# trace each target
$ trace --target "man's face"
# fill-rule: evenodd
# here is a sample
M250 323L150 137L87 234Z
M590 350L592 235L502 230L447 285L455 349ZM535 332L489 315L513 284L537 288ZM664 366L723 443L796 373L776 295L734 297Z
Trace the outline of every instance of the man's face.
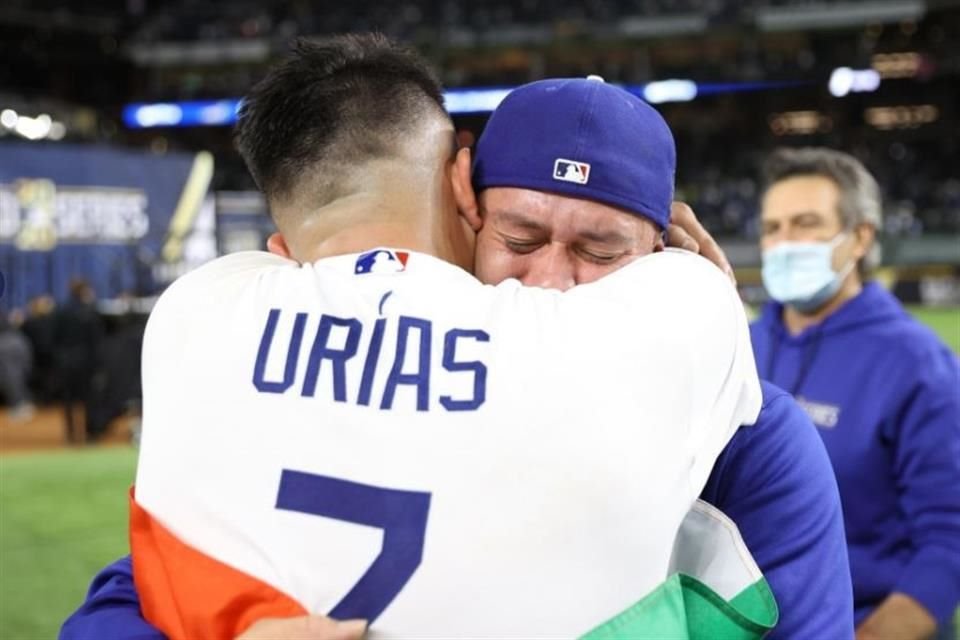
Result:
M837 235L842 229L838 211L839 190L836 184L828 178L820 176L795 176L775 183L764 193L761 216L762 232L761 244L763 249L771 248L782 242L819 242L828 241Z
M591 201L534 190L511 188L489 188L479 196L483 226L477 237L476 254L476 276L485 283L496 284L507 278L517 278L525 285L565 290L579 284L589 283L655 250L659 240L659 231L652 222L621 209Z
M761 216L761 249L767 250L783 242L828 242L837 236L844 229L839 214L839 189L835 181L823 176L812 175L791 177L774 183L763 196ZM862 256L867 249L855 234L840 243L834 252L833 267L838 270L845 264Z

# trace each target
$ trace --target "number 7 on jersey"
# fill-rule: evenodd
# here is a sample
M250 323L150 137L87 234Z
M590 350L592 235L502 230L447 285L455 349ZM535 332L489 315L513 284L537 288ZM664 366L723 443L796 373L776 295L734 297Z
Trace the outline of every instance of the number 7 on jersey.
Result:
M422 559L425 533L431 497L429 493L388 489L320 475L285 469L282 474L275 508L300 512L382 529L383 534L381 551L355 585L327 615L336 619L365 619L371 624L396 597L418 567Z

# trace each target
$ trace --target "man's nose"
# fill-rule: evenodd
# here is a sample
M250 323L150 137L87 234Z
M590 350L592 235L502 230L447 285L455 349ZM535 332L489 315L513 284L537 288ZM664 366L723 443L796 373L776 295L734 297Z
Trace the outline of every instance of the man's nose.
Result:
M533 259L522 282L526 285L554 289L564 291L571 288L576 284L575 271L575 265L563 246L550 245L541 249Z

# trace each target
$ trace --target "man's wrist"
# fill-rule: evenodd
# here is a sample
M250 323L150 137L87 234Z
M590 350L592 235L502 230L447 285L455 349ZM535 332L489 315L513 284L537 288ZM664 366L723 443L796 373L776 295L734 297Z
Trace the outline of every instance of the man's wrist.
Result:
M857 640L923 640L933 637L937 627L936 620L922 604L907 594L895 592L889 595L877 608L858 628L856 636Z

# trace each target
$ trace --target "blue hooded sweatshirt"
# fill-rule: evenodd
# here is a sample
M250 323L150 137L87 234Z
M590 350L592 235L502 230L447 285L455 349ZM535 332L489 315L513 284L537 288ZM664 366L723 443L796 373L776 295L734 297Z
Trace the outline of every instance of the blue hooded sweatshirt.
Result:
M931 331L910 317L896 299L877 283L866 283L861 293L817 325L791 337L782 321L783 305L769 304L750 329L760 376L793 393L819 429L837 478L842 502L854 590L855 620L858 625L893 591L913 596L944 626L960 601L960 361Z

